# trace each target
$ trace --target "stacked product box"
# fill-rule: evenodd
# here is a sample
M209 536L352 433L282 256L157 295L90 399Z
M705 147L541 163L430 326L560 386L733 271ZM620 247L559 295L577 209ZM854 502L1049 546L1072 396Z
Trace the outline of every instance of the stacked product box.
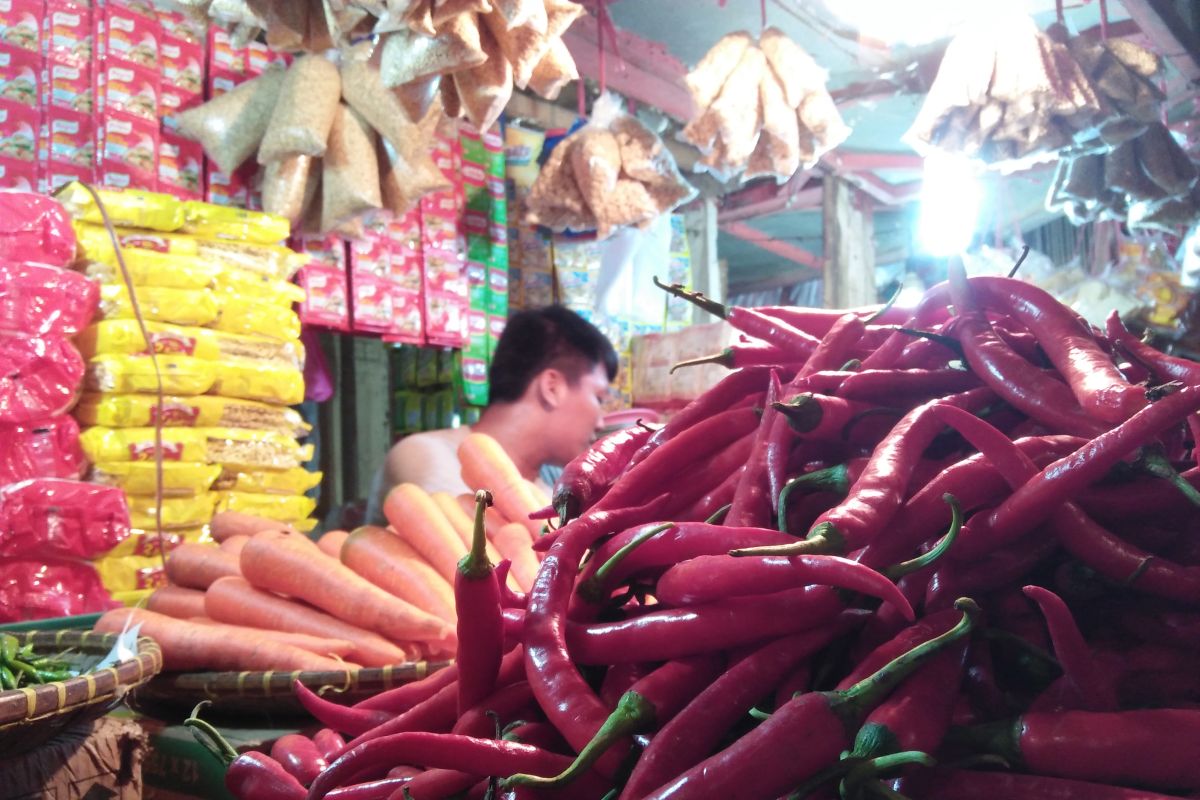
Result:
M0 186L30 192L37 191L39 178L38 157L38 139L41 122L41 102L44 84L42 73L42 35L40 23L45 14L44 0L0 0Z
M162 74L160 100L162 112L162 128L158 170L158 190L185 200L197 200L203 198L204 154L201 144L180 135L176 116L181 112L202 104L204 100L205 48L203 38L178 14L161 14L163 33L160 45Z
M320 482L320 474L303 469L313 450L297 441L309 430L291 406L304 399L303 348L299 341L300 321L292 306L304 293L289 281L304 258L277 243L288 237L288 223L278 217L147 192L102 190L101 196L117 231L125 263L147 330L143 336L113 246L90 194L74 183L59 194L74 218L80 253L76 267L100 284L100 317L78 339L86 364L83 397L74 413L85 429L79 439L92 465L90 479L125 490L135 534L98 564L109 591L142 591L164 581L157 549L207 538L206 527L215 511L239 511L311 528L314 501L303 494ZM160 407L156 391L160 374L164 398ZM160 461L163 494L157 492Z
M467 304L464 255L465 247L461 225L464 203L462 173L461 145L456 136L452 139L438 135L433 152L434 160L452 185L451 189L422 198L419 205L421 224L421 250L423 265L424 338L429 344L459 348L464 345Z
M422 250L421 215L417 208L408 213L390 220L388 230L390 253L390 270L389 274L393 312L392 329L384 338L390 342L418 345L424 343L423 302L423 282L424 262Z
M300 236L293 241L293 248L304 256L304 264L297 276L298 282L306 295L299 309L301 322L305 325L340 331L351 331L351 324L346 244L339 236L331 234L324 236Z
M85 277L68 269L75 256L75 240L69 219L60 205L41 195L12 192L0 194L0 373L6 377L0 382L0 484L0 622L72 615L105 609L113 604L90 560L118 545L130 534L130 519L121 491L81 481L86 466L77 423L68 413L77 400L84 375L84 361L72 340L92 319L97 307L98 287Z
M352 300L351 305L352 312L351 327L356 332L384 335L393 333L393 299L391 269L392 250L391 245L389 216L382 211L367 216L362 236L349 242L348 265Z

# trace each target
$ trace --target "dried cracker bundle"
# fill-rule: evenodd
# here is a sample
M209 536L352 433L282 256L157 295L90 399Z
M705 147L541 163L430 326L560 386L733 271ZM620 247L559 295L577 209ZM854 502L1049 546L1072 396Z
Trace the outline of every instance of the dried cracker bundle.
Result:
M185 111L178 115L181 134L202 143L206 153L225 174L232 174L258 149L272 117L284 78L284 70L270 69L261 75L198 107Z
M296 60L286 72L274 110L258 151L259 164L266 164L290 155L323 156L342 92L341 81L337 66L323 56L307 55Z
M715 44L685 79L699 113L683 130L682 137L703 152L697 166L725 180L744 172L746 178L772 176L781 182L789 179L799 168L814 165L821 155L844 141L849 133L825 87L826 73L793 41L776 28L767 28L756 43L750 33L740 31L727 35Z
M590 123L560 142L552 151L531 190L527 203L529 222L543 225L557 231L595 229L599 239L608 238L617 227L646 224L695 196L695 190L682 179L672 157L660 139L635 118L624 113L618 101L610 95L604 95L597 103Z

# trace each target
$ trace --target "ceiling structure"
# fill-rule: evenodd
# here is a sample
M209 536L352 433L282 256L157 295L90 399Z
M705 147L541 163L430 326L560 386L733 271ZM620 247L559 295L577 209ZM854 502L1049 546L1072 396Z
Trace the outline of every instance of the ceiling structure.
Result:
M812 55L829 73L828 86L852 132L849 139L812 169L779 186L769 180L720 186L706 176L690 175L705 192L720 195L718 253L728 263L731 290L749 290L793 283L819 275L822 262L821 178L833 172L859 185L874 204L877 264L901 262L911 253L916 201L920 187L922 160L900 139L916 115L936 71L950 33L973 6L995 0L891 0L890 5L871 0L583 0L594 10L603 2L617 32L615 45L608 35L602 59L595 17L578 22L564 37L585 77L604 82L636 103L663 112L674 120L665 136L691 117L692 105L681 78L721 36L736 30L760 31L764 5L767 23L778 27ZM1166 85L1170 107L1194 96L1200 81L1200 41L1193 32L1200 23L1196 0L1067 0L1063 9L1068 28L1079 33L1101 23L1101 6L1106 6L1108 35L1130 37L1167 56ZM1042 206L1052 171L1048 166L1003 178L996 176L987 181L981 227L1002 230L1037 226L1051 217ZM1027 9L1042 29L1055 21L1055 0L1025 0ZM887 5L908 9L908 17L880 21L877 9ZM671 143L686 173L693 160L686 145ZM888 44L875 37L904 35L907 41Z

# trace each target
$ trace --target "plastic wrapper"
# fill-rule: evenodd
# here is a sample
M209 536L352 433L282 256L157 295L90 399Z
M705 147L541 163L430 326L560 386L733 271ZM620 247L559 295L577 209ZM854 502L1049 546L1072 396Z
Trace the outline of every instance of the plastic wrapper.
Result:
M487 56L480 46L478 24L474 15L463 15L453 19L435 35L425 35L414 30L398 30L383 38L380 67L385 87L396 87L431 76L448 74L484 63Z
M294 154L319 157L324 154L341 95L341 82L337 66L323 56L310 54L299 57L288 69L279 90L279 97L258 149L258 163L266 164Z
M295 229L314 199L320 183L320 172L313 170L313 156L295 154L285 156L266 164L263 173L261 190L264 210L287 219Z
M211 388L216 378L217 362L187 356L159 355L153 360L149 356L105 354L96 356L88 361L84 386L88 391L110 393L156 393L158 389L155 360L161 375L163 391L168 394L203 394Z
M320 524L320 520L309 517L304 519L292 521L289 522L292 528L301 533L309 533L315 529Z
M0 425L0 440L6 444L0 451L0 485L41 477L76 479L81 477L87 464L79 444L79 426L72 416L62 415L25 423Z
M123 259L131 281L135 287L153 287L188 290L209 289L221 268L196 257L168 255L144 249L130 248L122 250ZM124 275L115 258L111 261L98 261L89 263L84 271L88 277L102 284L124 285Z
M111 549L129 535L130 521L124 493L114 487L56 478L38 478L0 487L0 557L17 558L44 556L90 558Z
M290 225L286 219L273 214L188 200L184 205L185 219L183 230L187 233L202 237L243 241L259 244L276 244L288 238L291 232Z
M201 143L206 153L225 174L232 174L258 150L273 113L284 77L283 69L270 69L261 75L202 105L176 115L182 134Z
M363 119L345 104L339 105L329 139L329 148L323 160L321 224L322 231L329 231L373 209L382 208L382 202L377 159L373 132Z
M154 462L136 461L132 462L108 462L93 464L88 479L96 483L119 487L129 495L155 496L157 492L157 466ZM200 463L164 461L162 465L162 490L165 497L193 496L207 492L222 471L220 466Z
M30 335L50 334L68 336L76 334L91 322L97 310L99 290L96 284L80 273L49 265L8 261L0 258L0 331L9 331Z
M95 188L113 226L148 229L154 231L169 232L179 230L184 222L184 206L175 198L166 194L134 189ZM58 191L56 197L71 216L78 220L96 225L104 225L104 218L91 193L79 182L71 182Z
M219 363L216 379L210 391L221 396L261 401L283 405L295 405L304 401L304 383L302 371L289 366L245 360L227 360Z
M313 457L312 445L301 445L294 439L276 432L228 428L165 428L161 430L163 460L214 463L240 469L286 469L298 467ZM97 426L88 429L81 434L80 441L85 453L91 462L152 461L155 457L155 431L151 428L115 429Z
M300 340L287 340L237 334L203 328L148 322L146 326L151 346L148 345L136 320L104 320L85 329L76 340L76 345L86 359L99 355L144 355L151 350L160 355L184 355L210 361L233 359L250 359L275 362L292 366L298 369L302 368L305 360L305 350Z
M231 427L274 431L288 436L301 437L309 433L310 427L294 409L250 400L204 395L187 397L166 395L163 399L162 417L165 425L176 427ZM73 412L82 424L121 428L130 427L151 427L159 415L156 395L149 394L86 394Z
M127 495L130 523L132 527L145 530L156 530L156 510L161 510L161 523L163 529L189 529L205 525L211 520L218 497L214 492L202 492L187 496L163 497L160 504L153 495Z
M482 64L453 74L456 90L468 119L481 131L487 131L499 118L512 95L513 79L513 68L504 56L496 39L485 27L479 31L481 45L489 59Z
M279 470L239 470L227 468L223 470L212 486L213 490L272 495L299 495L307 492L319 485L323 477L323 472L298 468Z
M147 529L131 529L130 535L114 548L103 555L102 559L133 557L153 559L161 564L160 554L168 554L183 543L209 544L213 542L208 525L162 531L160 536L158 531Z
M282 522L291 522L305 518L315 509L316 501L309 497L301 495L261 494L236 491L223 491L214 493L218 495L217 508L219 512L230 511L252 515Z
M27 423L64 413L73 405L84 374L84 361L68 340L57 336L31 337L12 335L0 335L0 423Z
M301 325L298 315L288 307L272 304L265 304L257 299L231 295L223 295L219 297L220 314L212 324L213 328L222 332L269 337L284 341L297 340L300 335Z
M72 232L70 220L61 204L51 198L40 195L21 192L1 192L0 197L0 260L31 261L60 266L70 265L75 258L75 238Z
M304 290L294 284L249 271L237 269L227 269L219 272L214 281L213 287L218 293L239 297L244 300L252 300L258 303L266 303L290 308L294 304L303 302L305 298Z
M115 233L124 253L134 250L149 250L165 255L191 257L199 255L198 243L194 237L177 233L140 230L115 226ZM72 224L78 247L78 262L100 262L117 264L112 238L106 228L101 225L77 220Z
M104 611L117 606L103 586L94 567L88 563L72 560L33 558L29 559L0 559L0 621L4 623L63 617Z
M206 325L216 321L219 312L216 295L209 289L187 290L145 286L134 290L143 319L184 325ZM120 284L105 284L100 286L100 312L104 319L136 319L127 288Z
M95 569L105 590L114 595L151 590L169 584L162 558L155 556L131 556L107 556L94 562Z

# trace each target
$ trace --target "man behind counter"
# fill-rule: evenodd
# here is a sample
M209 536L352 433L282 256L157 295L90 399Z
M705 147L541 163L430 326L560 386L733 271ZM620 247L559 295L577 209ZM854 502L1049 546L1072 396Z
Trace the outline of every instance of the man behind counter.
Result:
M601 405L617 372L617 354L608 339L594 326L575 313L559 305L516 313L510 318L498 342L489 373L490 401L476 425L418 433L405 438L392 447L381 470L376 474L367 511L368 523L383 524L382 503L391 487L405 482L417 484L430 493L441 491L456 495L469 491L460 476L457 448L471 431L489 434L500 444L526 479L536 482L548 493L548 482L538 478L543 466L562 466L588 447L601 423Z

